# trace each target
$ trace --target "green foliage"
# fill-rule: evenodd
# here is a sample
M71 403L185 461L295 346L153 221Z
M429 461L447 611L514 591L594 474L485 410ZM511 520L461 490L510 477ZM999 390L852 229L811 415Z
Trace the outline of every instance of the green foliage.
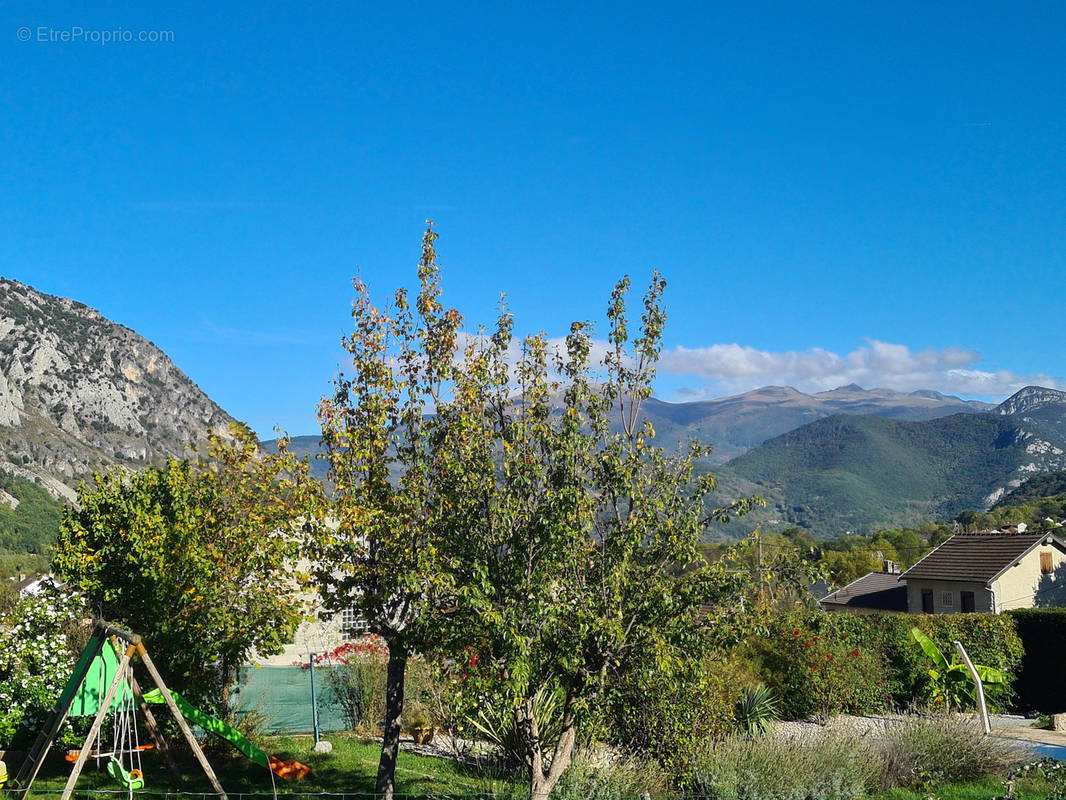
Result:
M736 717L738 722L747 732L751 737L767 732L772 729L772 724L778 717L778 702L773 690L759 682L755 687L746 689L736 705Z
M700 756L709 741L723 739L736 731L735 709L746 687L754 683L745 665L734 658L717 659L710 655L703 658L671 663L660 669L652 656L636 668L631 668L612 682L606 721L601 736L607 741L627 751L645 754L653 758L672 774L681 774Z
M1060 499L1066 495L1066 470L1034 475L1021 485L1004 496L993 505L993 509L1029 504L1046 499Z
M906 707L915 702L929 702L934 697L928 659L915 642L910 631L916 625L932 640L940 651L946 653L956 639L963 642L973 661L1012 675L1017 673L1023 652L1021 641L1009 616L976 614L923 616L899 614L877 615L798 613L779 616L778 627L764 636L750 639L743 648L752 660L759 678L776 689L781 699L781 713L787 718L803 718L812 714L826 715L842 711L865 714ZM1010 684L990 684L985 693L992 708L1000 707L1010 699Z
M771 516L820 532L852 531L867 532L947 518L967 508L979 507L987 495L1028 458L1023 441L1017 437L1018 423L1012 417L986 414L961 414L928 421L908 422L872 416L837 416L817 421L769 441L728 463L726 471L758 485L772 507Z
M12 608L7 609L0 620L0 749L29 746L38 728L57 700L72 671L85 639L78 627L86 611L80 596L66 591L49 588L40 594L21 600ZM64 726L65 734L70 735L70 722Z
M933 665L928 671L931 681L929 689L934 703L943 703L946 709L974 708L976 703L976 685L966 665L953 649L951 659L946 658L932 640L918 628L911 628L911 636ZM1010 676L1004 671L974 663L974 669L984 686L1009 684Z
M148 648L173 688L197 705L218 715L228 714L228 695L238 670L254 652L264 655L280 652L305 614L299 574L294 570L300 550L293 526L294 508L306 505L304 495L316 489L306 478L306 466L285 455L260 456L252 431L234 423L230 439L213 438L209 458L198 465L172 460L163 468L149 468L139 473L113 472L79 488L79 508L68 508L62 521L54 559L55 569L97 604L105 618L124 624L144 637Z
M759 663L761 678L776 689L781 699L781 713L787 718L800 720L814 715L824 718L841 713L877 713L891 708L891 696L884 685L887 666L882 652L868 646L844 626L839 625L838 615L796 615L782 620L786 625L748 643L753 658Z
M18 500L18 506L13 509L6 504L0 502L0 553L15 555L30 554L43 556L47 554L55 539L64 505L53 498L40 486L22 478L0 471L0 489ZM28 564L13 560L11 573Z

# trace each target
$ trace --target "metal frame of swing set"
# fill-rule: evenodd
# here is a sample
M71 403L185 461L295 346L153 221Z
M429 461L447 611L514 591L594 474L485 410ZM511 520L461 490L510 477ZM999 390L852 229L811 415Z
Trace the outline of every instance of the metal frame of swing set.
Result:
M100 732L103 721L128 673L128 681L137 705L144 717L146 727L156 748L165 760L169 772L178 786L183 787L181 773L132 673L131 660L136 655L144 665L216 793L223 800L228 799L203 751L149 656L140 636L103 620L96 620L90 639L55 707L48 717L8 791L27 794L32 786L59 730L67 718L76 696L94 660L108 642L117 648L119 639L129 643L122 654L116 673L99 707L61 796L60 800L70 800L79 777Z

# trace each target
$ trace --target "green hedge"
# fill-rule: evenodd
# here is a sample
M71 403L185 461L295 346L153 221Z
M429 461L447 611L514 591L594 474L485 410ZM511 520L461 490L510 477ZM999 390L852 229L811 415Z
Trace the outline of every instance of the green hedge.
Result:
M1040 711L1046 713L1060 713L1066 710L1066 683L1062 678L1063 666L1066 662L1066 609L1018 609L1006 613L1014 621L1025 648L1025 654L1022 660L1020 673L1015 682L1018 709L1024 711Z
M796 719L840 713L872 714L929 700L929 662L910 637L910 628L919 627L947 654L953 653L953 641L961 640L975 663L996 667L1016 675L1023 655L1022 643L1011 616L983 614L927 615L888 614L884 615L830 614L818 612L786 614L779 618L779 627L749 642L746 654L763 680L780 694L783 715ZM1002 707L1011 700L1009 688L989 695L993 706Z

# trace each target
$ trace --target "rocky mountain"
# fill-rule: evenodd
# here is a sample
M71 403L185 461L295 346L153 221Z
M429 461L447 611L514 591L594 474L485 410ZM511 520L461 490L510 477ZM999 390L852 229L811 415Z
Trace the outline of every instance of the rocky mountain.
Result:
M699 402L669 403L652 398L645 402L644 412L654 425L660 439L667 441L694 438L714 446L713 463L723 463L770 439L820 419L837 414L872 415L893 419L916 421L933 419L959 413L977 413L991 409L991 404L970 401L928 390L906 393L885 389L867 390L853 384L814 394L806 394L790 387L768 386L734 396Z
M827 538L849 531L865 532L947 518L965 509L985 510L1032 475L1066 469L1066 393L1039 387L1027 387L985 413L960 414L924 421L907 421L871 416L834 416L809 424L770 440L720 468L724 490L736 494L756 492L769 501L768 509L747 522L767 527L800 524Z
M201 444L211 429L224 427L231 419L154 344L79 302L44 294L16 281L0 278L0 447L3 455L0 470L41 485L56 499L73 500L76 482L117 464L135 469L165 460L168 455L186 456L188 447Z

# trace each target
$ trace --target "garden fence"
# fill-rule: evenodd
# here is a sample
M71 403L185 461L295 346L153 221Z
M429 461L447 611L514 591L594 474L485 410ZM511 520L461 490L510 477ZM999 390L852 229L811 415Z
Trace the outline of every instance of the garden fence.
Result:
M250 666L243 669L236 699L238 720L252 713L263 718L262 732L270 734L300 734L313 732L310 670L296 666ZM330 686L328 678L328 665L315 668L315 682L320 732L344 731L349 728L336 697Z

